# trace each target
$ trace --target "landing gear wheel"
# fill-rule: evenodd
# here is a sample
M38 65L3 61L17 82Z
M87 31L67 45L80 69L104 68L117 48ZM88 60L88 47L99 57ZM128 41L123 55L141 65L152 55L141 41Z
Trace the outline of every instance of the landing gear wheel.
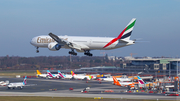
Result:
M92 54L88 51L87 51L83 54L89 56L93 56L93 54Z
M72 51L69 51L69 54L72 54Z
M36 53L40 53L39 52L38 48L40 47L36 47L37 51L36 49Z
M78 54L74 52L73 55L77 55Z
M69 54L76 55L77 55L76 51L75 53L73 48L72 51L69 51Z
M89 56L93 56L94 55L90 53Z

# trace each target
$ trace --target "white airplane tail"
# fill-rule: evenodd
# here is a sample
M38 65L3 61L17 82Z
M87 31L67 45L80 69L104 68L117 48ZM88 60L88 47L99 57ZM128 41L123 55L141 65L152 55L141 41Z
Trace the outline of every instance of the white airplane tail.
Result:
M113 39L102 48L106 48L107 47L118 40L125 41L123 42L128 42L128 40L129 40L134 27L136 20L136 18L133 18L129 23L119 35L118 37Z
M137 77L138 79L138 83L141 84L145 84L145 83L138 75Z
M133 18L125 28L120 34L118 37L119 37L119 39L129 40L134 27L136 20L136 18ZM122 34L122 35L121 36L121 34Z
M27 79L26 81L27 77L26 75L23 81L23 85L26 85L27 83Z
M60 77L64 78L64 77L58 69L58 73Z
M48 69L47 72L50 77L54 77Z

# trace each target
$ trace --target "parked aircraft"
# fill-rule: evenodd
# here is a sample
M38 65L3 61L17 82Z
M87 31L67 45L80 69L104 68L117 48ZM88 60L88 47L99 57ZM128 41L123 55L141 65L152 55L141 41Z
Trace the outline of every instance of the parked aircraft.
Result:
M0 86L6 86L10 83L9 82L7 79L6 81L2 81L0 82Z
M144 86L145 82L138 76L137 75L138 79L138 82L120 82L116 79L117 78L113 76L113 79L114 83L113 84L120 86L124 86L125 87L130 86L132 89L135 85L136 84L141 84L142 85L143 84Z
M113 75L113 79L114 83L112 84L119 86L125 87L130 86L131 88L134 87L134 83L132 82L119 82Z
M47 72L48 75L46 76L49 78L60 78L60 75L58 74L51 74L51 73L48 69Z
M94 78L96 78L90 75L86 75L80 74L79 75L74 73L72 70L71 73L74 79L85 79L90 80Z
M137 77L138 79L138 83L141 84L145 84L145 83L138 75Z
M73 76L70 74L62 74L58 69L58 73L61 78L67 79L71 79Z
M21 89L26 85L26 81L27 77L26 75L23 81L24 82L11 83L10 83L6 86L8 86L8 89L13 89L17 88Z
M116 78L117 80L122 82L125 81L131 81L132 79L125 77L127 78L123 77L119 77L121 78ZM104 78L100 78L101 80L106 81L113 81L113 77L111 75L110 77ZM114 75L114 77L115 77L115 76Z
M48 74L41 74L41 73L38 69L37 71L37 76L39 77L46 78Z
M47 48L52 51L57 51L61 49L62 48L71 49L71 51L69 51L69 54L76 55L78 54L74 51L76 50L78 52L84 52L84 55L91 56L94 54L90 53L91 50L109 50L123 47L128 46L134 44L135 44L135 40L130 40L130 37L134 27L136 20L136 18L133 18L120 34L115 38L109 37L89 37L71 36L66 36L68 35L62 36L58 36L52 33L47 34L50 36L45 35L34 37L30 42L31 44L37 48L37 53L39 52L38 47Z

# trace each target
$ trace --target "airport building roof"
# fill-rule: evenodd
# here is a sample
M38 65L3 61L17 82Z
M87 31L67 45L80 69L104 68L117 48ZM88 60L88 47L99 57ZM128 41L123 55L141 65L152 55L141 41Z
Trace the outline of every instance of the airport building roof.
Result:
M118 68L119 67L112 66L99 66L95 67L85 67L80 69L98 69L103 68L105 69L108 68L106 69L111 68L113 69L114 68Z
M174 61L180 61L180 59L178 58L153 58L149 57L143 58L136 58L130 57L132 58L126 58L127 60L134 61L161 61L159 62L163 64L164 63L168 63Z
M173 62L177 61L180 62L180 61L179 57L178 59L173 59L169 60L169 62Z

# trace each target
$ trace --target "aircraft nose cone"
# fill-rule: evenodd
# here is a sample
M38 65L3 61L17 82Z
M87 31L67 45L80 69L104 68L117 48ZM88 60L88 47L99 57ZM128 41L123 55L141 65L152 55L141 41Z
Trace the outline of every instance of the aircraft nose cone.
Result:
M36 43L36 38L34 38L29 42L33 45L37 44Z

